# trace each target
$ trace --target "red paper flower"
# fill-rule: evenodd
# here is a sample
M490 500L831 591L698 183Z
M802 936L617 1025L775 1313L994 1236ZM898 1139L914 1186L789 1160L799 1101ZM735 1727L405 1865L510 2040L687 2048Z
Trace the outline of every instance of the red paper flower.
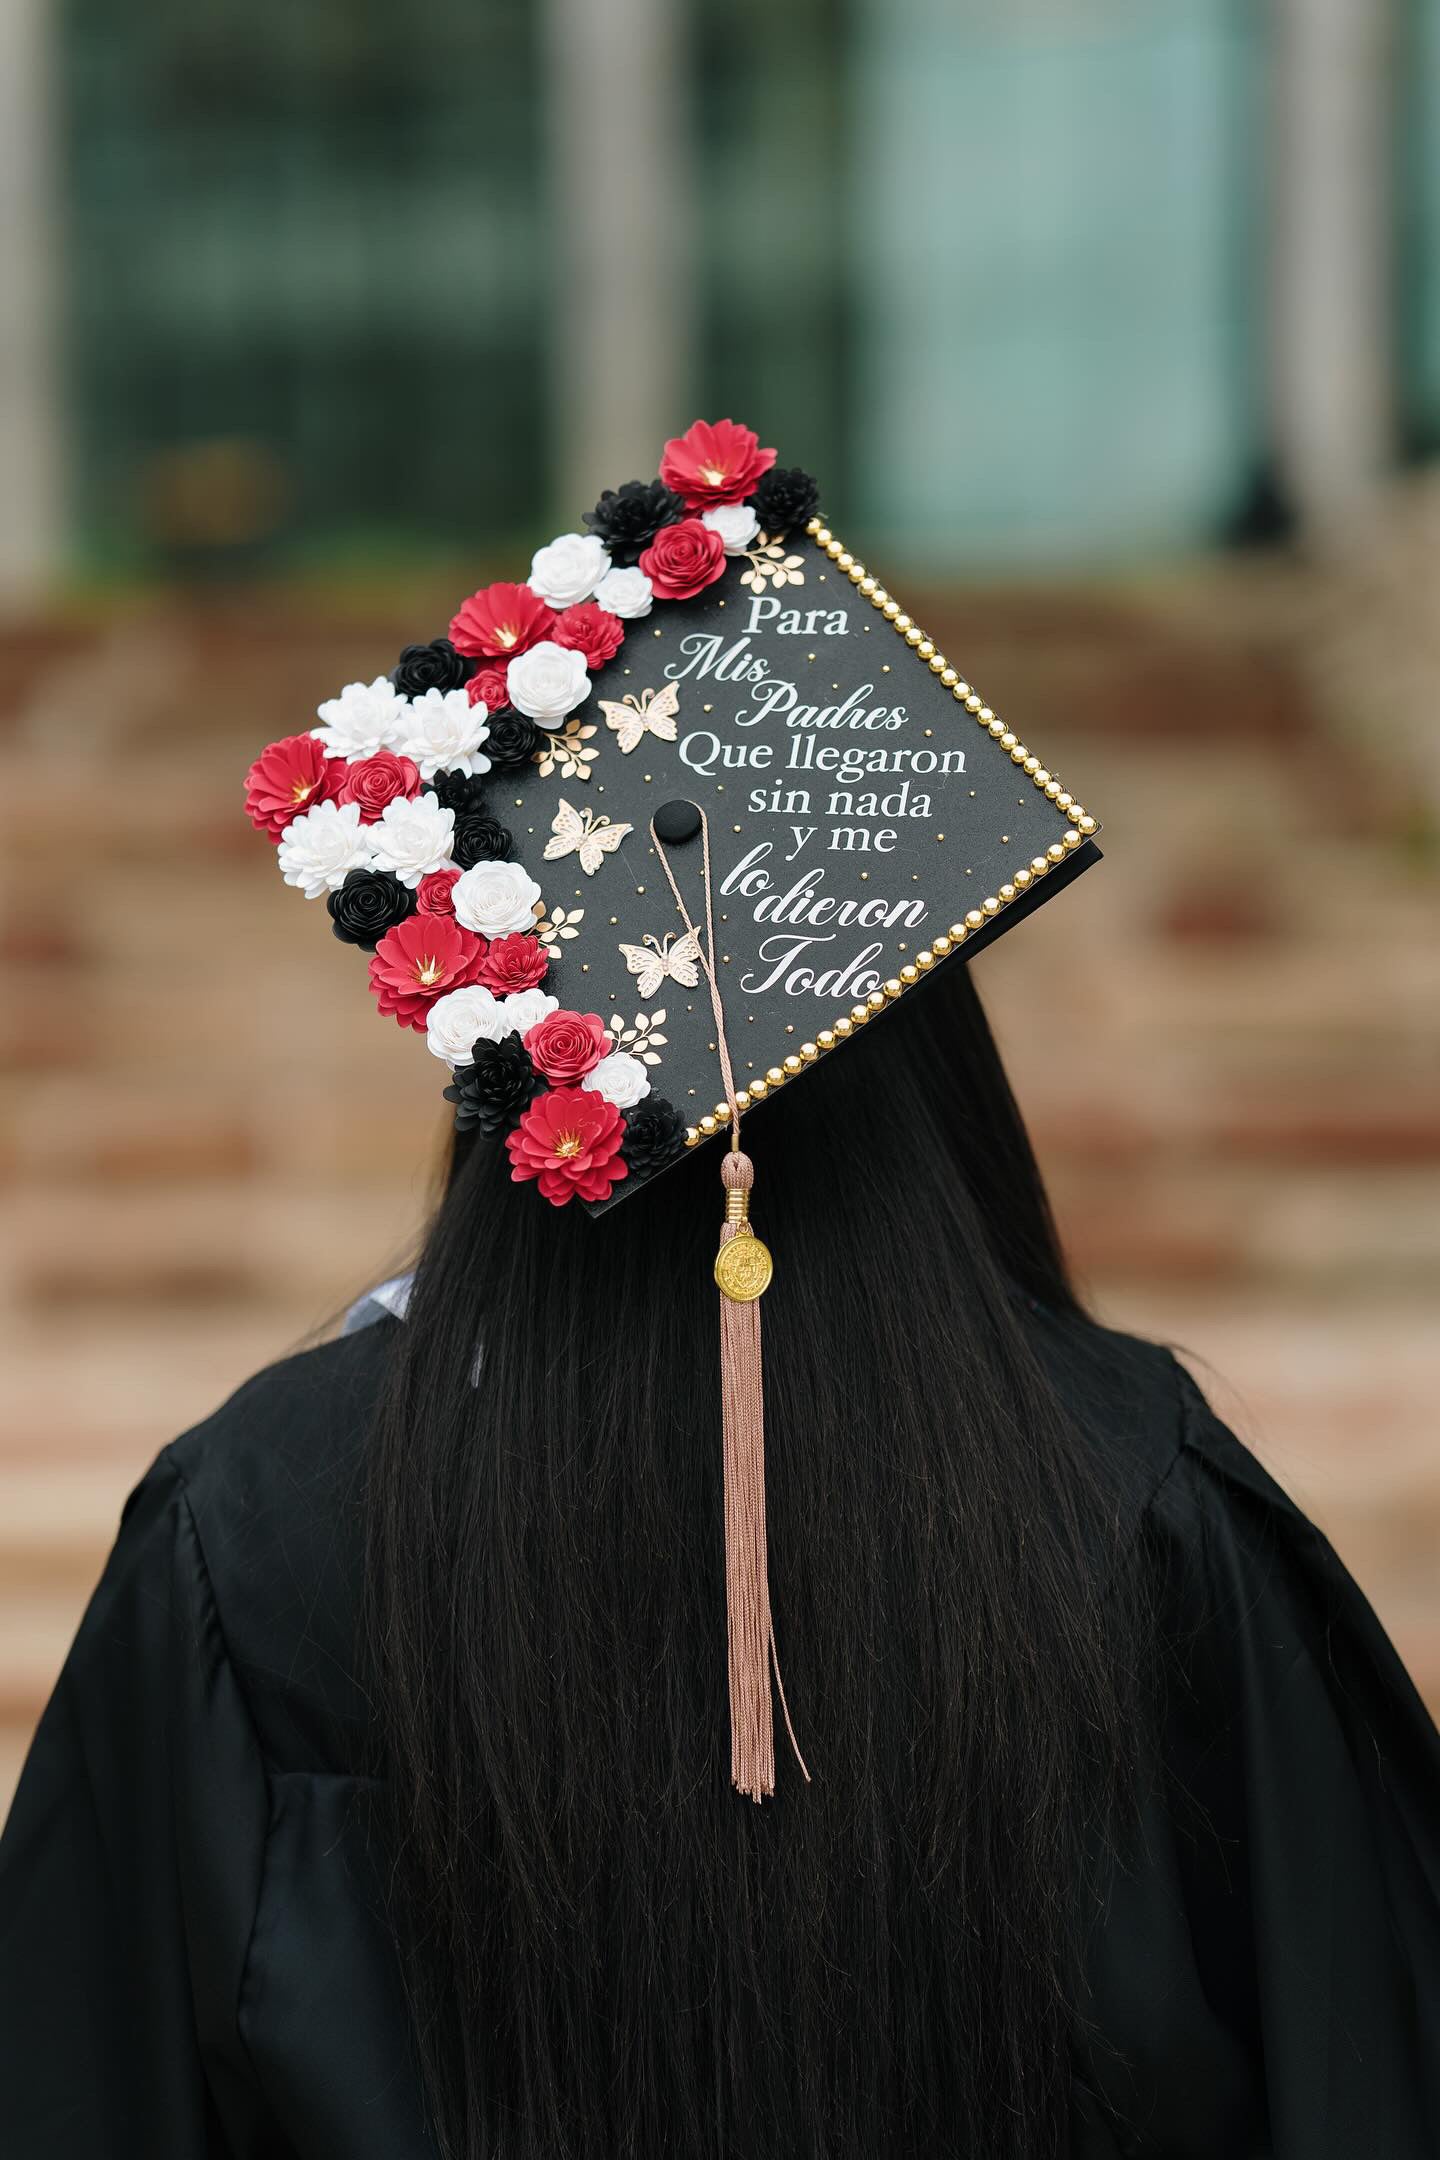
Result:
M741 501L753 492L762 475L774 465L777 451L761 447L755 432L726 418L713 424L697 420L683 436L666 441L659 469L660 479L692 508L710 508Z
M693 597L724 574L726 558L722 536L706 527L697 516L663 527L639 559L639 568L650 578L656 598L685 599Z
M619 1151L626 1131L619 1110L596 1092L569 1088L543 1092L535 1098L505 1142L512 1162L512 1182L538 1181L540 1192L552 1205L563 1206L574 1196L592 1202L607 1198L613 1186L629 1173Z
M377 945L370 969L370 984L377 997L380 1013L396 1017L400 1024L423 1031L430 1007L447 992L473 983L486 951L486 941L460 926L452 916L418 912L386 933Z
M303 811L337 795L344 778L344 760L327 760L323 744L312 735L298 735L269 744L259 755L247 772L245 809L253 824L278 842L288 824Z
M452 890L460 875L459 869L441 869L423 876L415 891L416 910L422 914L454 916Z
M361 806L361 823L377 822L390 800L412 798L420 789L420 773L414 762L387 749L350 764L345 768L337 799L342 804L356 802Z
M552 634L555 611L525 584L498 582L477 591L464 602L449 626L450 639L459 652L468 655L511 657Z
M536 935L517 931L491 941L475 979L499 997L539 986L548 971L550 958Z
M613 1042L600 1017L593 1013L583 1015L561 1009L547 1015L521 1038L537 1071L559 1087L578 1083L610 1050Z
M508 680L506 666L499 664L479 668L466 685L470 704L483 703L491 716L509 708Z
M594 672L614 658L624 643L624 626L618 618L594 602L583 602L567 608L558 615L553 633L554 642L582 653L590 670Z

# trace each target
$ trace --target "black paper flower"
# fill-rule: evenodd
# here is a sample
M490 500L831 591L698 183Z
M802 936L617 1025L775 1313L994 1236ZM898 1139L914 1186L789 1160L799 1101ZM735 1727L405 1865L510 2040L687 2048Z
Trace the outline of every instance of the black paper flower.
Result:
M477 663L458 653L448 637L440 636L426 643L406 645L391 675L393 686L404 696L417 698L433 687L445 691L465 686Z
M384 933L406 920L416 910L416 895L389 871L358 868L348 872L341 887L328 895L327 904L336 938L372 951Z
M510 831L480 807L457 811L451 851L454 860L464 871L483 861L503 861L511 858L514 843Z
M496 1042L481 1038L473 1047L473 1063L455 1070L452 1085L443 1090L445 1099L455 1105L455 1127L461 1134L477 1127L485 1135L494 1135L510 1128L531 1101L540 1083L529 1056L517 1036L509 1035Z
M817 482L801 468L775 468L762 477L750 502L762 530L772 539L788 534L802 533L818 507L819 495Z
M619 490L605 490L593 510L584 513L584 523L603 541L614 563L632 566L661 527L687 516L684 501L658 479L647 482L635 480L624 483Z
M528 765L544 739L542 732L530 718L514 712L505 712L491 718L483 753L489 757L493 769L498 772L518 771Z
M424 783L425 788L434 793L441 807L453 810L458 818L463 814L481 807L485 799L486 779L484 775L471 775L455 771L442 770L435 773L432 778Z
M665 1099L651 1095L624 1113L625 1133L621 1148L622 1156L633 1175L645 1176L662 1169L684 1151L686 1121L680 1112Z

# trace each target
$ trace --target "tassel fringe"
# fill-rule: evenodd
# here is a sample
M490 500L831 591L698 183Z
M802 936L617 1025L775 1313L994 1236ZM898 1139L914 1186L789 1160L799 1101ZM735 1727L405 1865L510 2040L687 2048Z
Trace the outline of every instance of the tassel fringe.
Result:
M774 1640L768 1588L761 1318L758 1293L740 1299L721 1293L721 1362L725 1531L732 1785L757 1802L775 1791L774 1724L770 1688L772 1666L792 1747L805 1778L810 1779L790 1722ZM736 1150L727 1155L721 1174L727 1189L727 1218L721 1229L721 1249L734 1238L752 1236L745 1207L754 1171L748 1157Z

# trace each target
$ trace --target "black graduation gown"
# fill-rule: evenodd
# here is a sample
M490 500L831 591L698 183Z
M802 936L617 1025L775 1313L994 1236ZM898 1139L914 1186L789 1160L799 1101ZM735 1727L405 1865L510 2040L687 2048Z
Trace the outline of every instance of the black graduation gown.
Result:
M261 1373L208 1422L165 1451L129 1501L119 1538L37 1736L0 1852L0 2150L7 2160L276 2160L429 2160L394 1962L366 1849L366 1705L352 1665L358 1570L355 1499L363 1435L394 1319ZM1328 1546L1213 1415L1165 1353L1111 1336L1100 1355L1064 1358L1070 1400L1125 1456L1136 1531L1151 1553L1170 1667L1162 1745L1136 1846L1094 1922L1088 2015L1075 2035L1074 2153L1082 2160L1154 2155L1170 2160L1436 2160L1440 2153L1440 1741L1381 1628Z

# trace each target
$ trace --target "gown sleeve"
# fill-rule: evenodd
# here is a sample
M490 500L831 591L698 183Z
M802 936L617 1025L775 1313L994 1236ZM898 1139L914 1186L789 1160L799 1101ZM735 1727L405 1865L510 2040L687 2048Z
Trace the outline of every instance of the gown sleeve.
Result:
M267 1808L264 1768L225 1644L180 1473L163 1455L128 1502L119 1536L37 1733L0 1848L0 2145L11 2160L216 2160L275 2151L237 2034L237 2012L264 1851Z
M1113 2046L1095 2050L1089 2072L1113 2103L1108 2130L1080 2150L1181 2160L1222 2153L1243 2160L1435 2160L1440 2156L1440 1736L1374 1613L1323 1537L1216 1418L1186 1377L1180 1451L1150 1510L1165 1664L1162 1756L1137 1839L1138 1858L1119 1881L1101 1932L1096 2004Z

